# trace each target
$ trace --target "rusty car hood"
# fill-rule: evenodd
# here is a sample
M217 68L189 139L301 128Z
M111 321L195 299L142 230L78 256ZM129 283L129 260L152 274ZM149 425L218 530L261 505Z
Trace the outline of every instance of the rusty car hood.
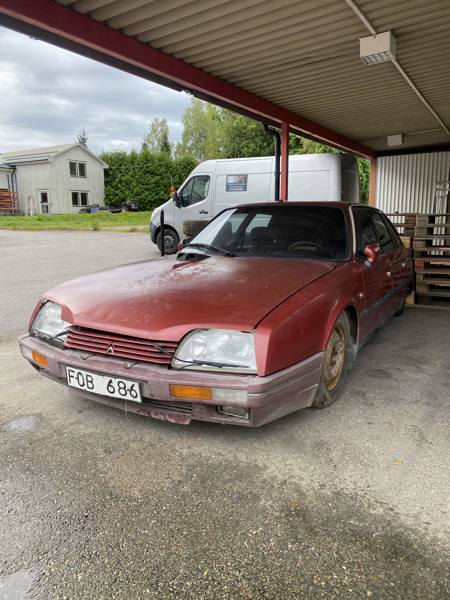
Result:
M196 328L226 328L250 331L273 309L296 292L334 269L334 263L325 261L286 259L246 258L213 256L202 260L171 263L166 259L141 262L117 267L79 278L53 288L44 297L63 305L62 317L66 320L81 326L155 340L178 341L187 332Z

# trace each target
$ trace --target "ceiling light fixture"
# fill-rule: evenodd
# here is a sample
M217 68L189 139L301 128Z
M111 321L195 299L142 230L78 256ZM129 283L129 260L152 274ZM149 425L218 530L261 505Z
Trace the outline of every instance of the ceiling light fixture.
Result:
M404 138L403 134L393 134L395 135L391 135L387 136L387 145L391 147L396 146L402 145L404 142Z
M396 56L396 40L391 31L387 31L382 33L376 34L359 39L360 43L360 59L365 64L375 64L394 60Z

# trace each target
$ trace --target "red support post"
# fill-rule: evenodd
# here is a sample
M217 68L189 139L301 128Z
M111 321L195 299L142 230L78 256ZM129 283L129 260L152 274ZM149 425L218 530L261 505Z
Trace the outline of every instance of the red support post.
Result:
M370 162L370 166L369 189L369 195L368 202L369 206L376 207L376 186L377 164L377 159L373 158Z
M280 197L280 201L288 201L288 182L289 160L289 124L286 122L282 122L281 127L281 176Z

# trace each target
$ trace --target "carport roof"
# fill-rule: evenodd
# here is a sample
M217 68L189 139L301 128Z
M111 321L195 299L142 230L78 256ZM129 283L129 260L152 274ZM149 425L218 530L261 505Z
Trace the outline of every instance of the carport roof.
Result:
M404 144L397 149L424 149L450 145L450 137L441 125L450 126L450 2L446 0L357 0L357 5L377 33L391 30L397 39L397 61L435 112L434 116L407 83L392 62L364 66L359 59L359 38L371 35L349 0L164 0L57 0L73 16L74 11L138 41L192 66L240 89L319 126L316 132L303 126L304 133L325 141L321 128L326 128L356 143L366 155L388 152L387 135L404 134ZM33 2L0 0L0 14L6 15L6 25L18 28L16 22L8 22L8 17L17 17L13 10L3 10L2 6L15 5L20 19L21 5L55 5L56 1L40 0ZM47 31L59 35L55 20L61 21L60 13L51 11L41 18ZM219 94L211 95L203 86L203 97L220 102ZM220 103L243 109L224 97ZM156 70L153 77L146 73L149 79L162 80ZM197 86L186 86L202 97ZM264 111L249 111L264 118ZM174 73L173 82L183 81ZM91 54L97 49L90 43ZM27 21L35 26L36 18ZM292 127L300 133L303 127Z

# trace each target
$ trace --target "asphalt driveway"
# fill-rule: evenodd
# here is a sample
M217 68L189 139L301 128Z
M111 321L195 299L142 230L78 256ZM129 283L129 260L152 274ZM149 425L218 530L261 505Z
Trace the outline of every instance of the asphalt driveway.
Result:
M440 599L449 598L450 480L449 474L450 336L450 311L428 308L413 308L381 330L361 352L342 399L323 411L306 409L256 431L201 423L185 427L126 414L72 397L66 389L39 376L20 356L15 337L25 330L29 314L40 292L63 280L115 264L145 259L161 260L144 235L100 232L0 232L0 357L2 361L0 393L0 600L28 598L106 599L113 598L272 599L309 598Z

